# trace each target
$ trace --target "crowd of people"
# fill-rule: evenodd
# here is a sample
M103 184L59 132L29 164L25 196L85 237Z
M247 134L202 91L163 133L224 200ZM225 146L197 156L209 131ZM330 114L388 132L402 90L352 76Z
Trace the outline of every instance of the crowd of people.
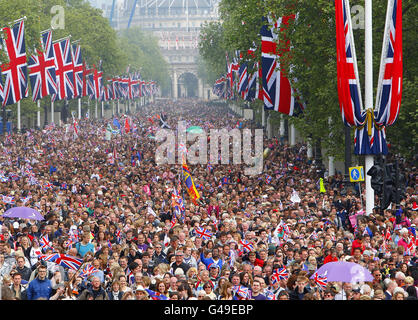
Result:
M234 113L227 104L185 100L162 100L150 103L126 114L115 115L112 119L85 119L78 121L78 135L72 125L60 126L49 125L41 130L31 130L6 136L1 143L0 265L1 300L290 300L400 300L417 298L418 278L416 259L416 226L418 221L416 201L416 168L412 162L402 161L401 167L407 178L406 196L397 207L393 206L383 211L377 207L369 216L363 211L364 193L344 181L344 175L339 172L331 178L317 160L308 158L306 145L299 143L291 147L283 137L264 138L263 172L259 175L247 176L243 174L243 164L209 164L188 165L200 199L192 201L183 182L181 160L174 164L156 164L155 151L160 142L154 137L161 124L174 130L180 120L209 132L210 128L256 128L257 124ZM338 282L315 278L315 271L324 264L337 261L355 262L368 269L374 278L371 282ZM9 209L18 206L32 207L42 214L43 220L8 218L2 215ZM175 189L183 200L184 209L178 211L172 199ZM58 261L50 258L55 254L60 255ZM66 263L72 259L78 263Z

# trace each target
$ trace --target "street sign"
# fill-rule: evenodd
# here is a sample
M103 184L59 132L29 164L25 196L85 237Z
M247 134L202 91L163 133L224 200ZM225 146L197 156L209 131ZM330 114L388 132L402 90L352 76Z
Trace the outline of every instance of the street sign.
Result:
M364 181L364 171L363 166L359 166L357 167L350 167L349 170L350 178L350 182L359 182Z

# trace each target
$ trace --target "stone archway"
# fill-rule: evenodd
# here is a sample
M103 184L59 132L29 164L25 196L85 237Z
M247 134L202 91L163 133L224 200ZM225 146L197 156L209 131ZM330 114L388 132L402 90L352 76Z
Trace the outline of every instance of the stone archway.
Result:
M186 98L197 97L199 96L198 79L194 73L189 72L185 72L180 75L178 79L180 92L179 91L179 96L182 97Z
M203 82L199 77L196 70L193 68L183 69L172 69L172 97L175 99L185 97L193 97L204 98L203 93Z

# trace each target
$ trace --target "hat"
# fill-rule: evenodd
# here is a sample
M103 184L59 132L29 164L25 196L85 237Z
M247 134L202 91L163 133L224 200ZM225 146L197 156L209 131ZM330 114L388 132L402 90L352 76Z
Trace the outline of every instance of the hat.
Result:
M145 288L141 285L138 285L134 291L137 292L138 291L142 291L146 292Z
M408 229L404 227L403 227L400 232L402 234L408 234Z
M210 270L212 268L219 268L219 266L215 263L210 263L208 266L208 270Z
M184 275L184 273L183 269L179 268L177 268L174 273L175 276L179 276Z
M353 257L351 256L346 256L344 259L346 262L351 259L353 259Z
M352 291L358 293L362 292L361 291L361 289L359 288L353 288Z
M363 255L366 255L370 257L372 254L372 252L368 250L365 250L363 253Z

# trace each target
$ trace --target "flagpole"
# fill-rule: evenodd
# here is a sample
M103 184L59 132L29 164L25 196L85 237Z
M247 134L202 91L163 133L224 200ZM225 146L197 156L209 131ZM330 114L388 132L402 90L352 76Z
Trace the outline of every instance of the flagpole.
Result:
M40 123L40 110L41 106L40 105L40 99L38 99L37 102L37 109L38 107L37 114L37 122L38 130L41 126Z
M51 124L54 123L54 101L51 100Z
M17 103L17 127L19 133L21 130L21 110L20 99Z
M102 118L104 119L105 118L104 113L104 101L102 101L101 104L101 110Z
M98 116L98 112L97 99L95 101L95 117L97 120Z
M78 98L78 119L81 119L82 115L81 117L81 98Z
M373 110L373 71L372 38L372 0L365 0L365 106L366 110ZM374 191L371 186L371 176L365 174L366 190L366 215L370 215L373 211L374 205ZM367 173L374 164L374 155L365 155L365 172Z

